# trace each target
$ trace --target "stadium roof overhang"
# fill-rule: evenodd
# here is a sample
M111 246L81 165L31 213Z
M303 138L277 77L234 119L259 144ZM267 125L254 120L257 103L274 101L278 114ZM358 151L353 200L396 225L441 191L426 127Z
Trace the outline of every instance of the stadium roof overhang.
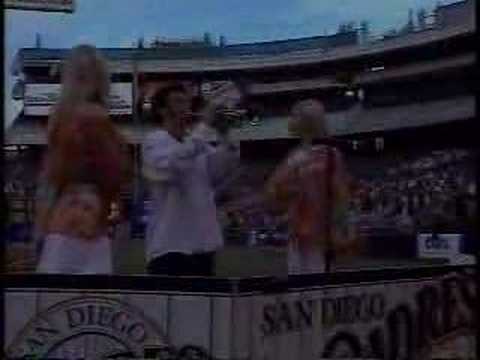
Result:
M203 59L157 60L139 61L137 65L137 71L147 73L176 73L255 70L298 66L305 65L319 65L325 62L333 62L368 57L400 50L420 48L429 44L468 35L474 33L475 28L468 24L440 30L436 29L412 34L385 41L381 41L367 46L355 45L333 48L326 50L322 49L294 52L272 56L261 56L255 55L240 57L213 58ZM114 71L119 72L120 67L126 64L119 65Z
M137 49L123 49L120 58L114 56L117 50L108 48L109 66L111 73L130 73L134 72L172 74L178 73L211 72L267 69L305 65L311 65L367 57L392 52L403 49L415 49L433 43L475 34L475 22L468 21L462 25L423 31L402 36L384 41L379 41L366 45L350 45L321 49L323 48L264 55L252 53L251 55L221 56L169 58L159 55L146 57ZM39 49L43 55L37 58L33 49L28 49L31 54L18 53L12 66L12 72L18 75L25 67L46 66L51 66L62 61L65 55L66 49Z

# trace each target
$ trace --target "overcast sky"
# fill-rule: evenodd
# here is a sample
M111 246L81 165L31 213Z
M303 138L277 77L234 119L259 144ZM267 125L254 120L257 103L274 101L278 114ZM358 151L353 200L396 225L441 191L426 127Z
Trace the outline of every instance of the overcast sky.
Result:
M74 14L48 13L12 10L6 10L6 61L7 81L5 94L7 127L15 111L10 100L12 79L8 74L13 57L19 48L35 46L35 33L41 34L43 48L70 47L79 43L90 43L100 47L110 47L129 46L141 35L147 40L157 35L170 38L185 37L201 37L204 32L211 32L215 40L220 35L225 35L228 43L248 42L320 35L326 33L333 33L341 22L369 20L373 32L381 33L391 28L397 28L406 23L409 8L416 10L423 7L431 11L437 2L444 3L457 2L454 0L267 0L76 0L77 8Z

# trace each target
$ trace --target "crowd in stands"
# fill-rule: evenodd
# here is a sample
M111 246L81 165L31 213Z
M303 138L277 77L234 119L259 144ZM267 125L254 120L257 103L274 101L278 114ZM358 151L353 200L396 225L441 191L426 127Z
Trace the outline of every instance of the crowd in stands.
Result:
M355 158L349 159L353 180L350 214L351 221L360 233L370 234L384 230L394 233L412 235L421 231L456 232L465 233L473 230L475 214L475 197L476 191L472 156L467 150L433 151L424 155L395 157L386 160L372 158L362 164L363 169L359 169ZM241 183L231 187L232 193L226 196L221 212L227 238L234 243L260 243L279 244L286 240L287 232L285 219L271 213L262 195L264 181L275 164L258 164L252 167L244 166L243 176L238 176L237 181Z
M387 168L385 174L379 178L366 180L360 179L352 200L352 210L358 217L369 216L377 222L393 220L401 231L431 230L440 231L465 231L474 215L474 199L476 191L471 160L469 152L458 150L435 151L427 155L402 161L398 161L398 165Z
M366 234L378 233L382 230L406 234L412 234L423 231L469 232L474 226L476 189L472 155L467 150L452 150L444 151L433 151L424 155L365 158L361 159L346 154L346 160L354 181L350 212L351 220L360 232ZM218 200L220 204L219 216L224 228L227 241L233 244L250 245L261 244L284 245L288 236L287 219L272 213L264 198L264 185L277 164L277 162L246 162L225 186L227 190L220 193ZM132 225L132 237L134 232L143 233L145 216L141 216L139 229ZM136 212L132 209L127 216L134 219Z

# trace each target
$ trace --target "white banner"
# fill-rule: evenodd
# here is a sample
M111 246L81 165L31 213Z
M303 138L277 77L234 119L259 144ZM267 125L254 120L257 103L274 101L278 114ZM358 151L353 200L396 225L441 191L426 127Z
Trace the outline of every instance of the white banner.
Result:
M132 84L130 83L111 83L111 90L109 100L110 114L115 115L128 115L132 114L133 103Z
M59 99L61 88L61 84L26 84L25 88L24 105L24 111L26 116L47 116L50 112L51 106L55 104ZM112 83L109 100L110 108L110 114L115 115L128 115L132 114L133 97L132 94L132 83Z
M353 359L357 358L384 359L473 359L475 354L476 304L475 275L466 276L451 274L441 278L396 281L358 285L342 285L328 288L306 289L289 293L257 297L254 307L252 330L254 344L251 358L264 360L319 359Z
M449 259L461 253L461 248L463 235L459 234L436 234L427 233L423 234L418 234L417 239L417 254L419 258L442 258Z
M75 0L4 0L4 5L6 9L29 10L43 11L62 12L66 12L71 13L75 11Z
M42 289L38 286L30 288L7 288L5 298L5 331L6 351L9 358L115 359L126 358L200 360L224 359L278 360L361 359L410 359L415 360L448 358L465 360L475 358L475 339L477 300L475 272L460 271L414 279L397 279L359 284L345 284L286 288L282 291L265 293L256 285L257 290L238 293L233 290L220 293L213 289L208 292L173 291ZM162 280L153 280L161 288Z

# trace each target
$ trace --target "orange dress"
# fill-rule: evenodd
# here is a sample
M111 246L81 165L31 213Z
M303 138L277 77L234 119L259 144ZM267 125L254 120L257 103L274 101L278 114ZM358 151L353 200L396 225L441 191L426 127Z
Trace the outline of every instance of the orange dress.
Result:
M290 231L289 254L289 259L297 263L295 272L318 272L322 271L325 250L331 243L336 253L345 251L350 244L347 215L349 196L349 177L346 171L341 153L335 148L321 145L296 149L275 171L268 185L268 192L272 200L282 209L287 211Z

